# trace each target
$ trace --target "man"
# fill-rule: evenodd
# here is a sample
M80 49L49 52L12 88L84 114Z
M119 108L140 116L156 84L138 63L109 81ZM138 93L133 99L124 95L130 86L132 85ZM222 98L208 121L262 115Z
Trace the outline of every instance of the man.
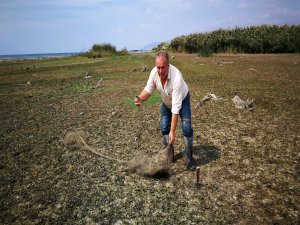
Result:
M185 151L187 159L187 170L195 170L196 166L192 156L193 152L193 132L191 120L190 95L188 87L180 71L175 67L169 63L169 56L167 52L163 51L159 51L156 55L155 62L155 66L151 72L145 88L134 100L136 105L141 106L142 102L148 99L156 88L160 94L162 99L161 114L161 123L160 125L163 137L163 141L165 146L169 144L173 145L175 141L175 132L177 125L179 115L182 123L182 129L185 145Z

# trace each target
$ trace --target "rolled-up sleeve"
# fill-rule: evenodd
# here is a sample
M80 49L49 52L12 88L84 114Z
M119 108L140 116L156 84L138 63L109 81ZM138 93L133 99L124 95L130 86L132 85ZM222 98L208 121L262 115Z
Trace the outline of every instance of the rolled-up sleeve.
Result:
M183 97L182 84L181 77L179 77L175 79L173 84L172 101L172 108L171 110L173 114L179 114L179 112L182 106Z
M153 69L150 74L146 85L144 89L144 91L145 91L151 95L156 87L155 81L154 78L156 72L157 71Z

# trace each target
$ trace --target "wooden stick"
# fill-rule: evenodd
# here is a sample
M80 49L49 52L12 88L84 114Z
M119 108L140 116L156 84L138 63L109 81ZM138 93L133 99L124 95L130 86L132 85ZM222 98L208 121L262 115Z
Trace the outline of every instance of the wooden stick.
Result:
M96 85L96 87L99 87L101 82L102 82L103 78L100 78L102 79L98 81Z
M200 184L200 167L197 167L196 170L196 176L197 182L195 183Z

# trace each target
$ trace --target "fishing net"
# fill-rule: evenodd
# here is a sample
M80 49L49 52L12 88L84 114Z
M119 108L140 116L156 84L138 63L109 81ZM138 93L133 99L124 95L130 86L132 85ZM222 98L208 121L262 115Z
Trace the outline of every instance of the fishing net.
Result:
M167 176L169 171L171 162L168 158L168 154L172 151L171 146L169 146L162 150L155 153L150 154L146 154L142 152L139 153L129 161L125 161L115 158L104 155L93 149L84 141L83 137L85 136L84 132L74 132L72 133L68 133L65 138L63 143L64 143L65 148L72 151L77 150L87 150L101 157L118 162L125 166L125 171L139 174L143 176L150 177L156 177L163 174Z

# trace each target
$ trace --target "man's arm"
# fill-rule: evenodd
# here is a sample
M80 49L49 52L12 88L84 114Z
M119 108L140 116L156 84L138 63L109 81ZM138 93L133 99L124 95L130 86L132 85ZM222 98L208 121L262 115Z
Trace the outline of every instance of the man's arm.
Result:
M172 114L171 127L171 129L169 135L169 143L172 144L175 142L175 133L178 121L178 114Z
M142 102L147 100L150 96L150 95L147 91L143 90L138 97L137 95L135 99L134 102L135 100L135 105L138 106L140 106Z

